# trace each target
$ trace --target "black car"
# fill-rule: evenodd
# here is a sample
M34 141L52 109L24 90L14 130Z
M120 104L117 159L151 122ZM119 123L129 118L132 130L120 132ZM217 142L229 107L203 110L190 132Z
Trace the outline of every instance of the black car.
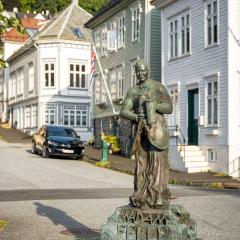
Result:
M62 156L73 157L78 160L84 156L84 147L83 143L80 138L75 131L71 128L63 126L49 125L45 125L40 128L38 132L33 135L32 144L32 153L41 153L44 158L49 157L53 155L58 156Z

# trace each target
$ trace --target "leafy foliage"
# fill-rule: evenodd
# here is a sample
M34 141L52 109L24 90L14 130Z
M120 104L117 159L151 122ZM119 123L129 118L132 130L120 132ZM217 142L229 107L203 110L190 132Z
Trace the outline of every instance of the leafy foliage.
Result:
M20 5L20 10L23 12L29 11L32 12L34 11L41 12L45 10L49 10L52 14L54 14L60 11L66 7L70 4L72 0L18 0ZM108 0L79 0L79 5L87 11L92 14L94 14L105 5L110 1Z
M83 1L85 0L80 0L79 3L80 6L90 13L94 15L97 12L110 1L108 0L87 0Z
M3 5L1 1L1 0L0 1L0 37L2 38L5 33L6 33L7 29L11 28L16 27L19 32L23 34L25 31L19 20L15 18L11 17L7 17L2 14L3 12ZM3 49L1 45L0 50L0 67L6 67L6 63L3 59Z

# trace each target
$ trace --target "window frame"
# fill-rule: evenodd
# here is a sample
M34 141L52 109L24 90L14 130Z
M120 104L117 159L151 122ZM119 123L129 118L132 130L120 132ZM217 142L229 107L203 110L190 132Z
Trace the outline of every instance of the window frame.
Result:
M21 67L17 69L16 74L16 84L17 96L23 95L24 93L24 67Z
M131 31L132 29L131 36L131 40L132 42L136 41L140 41L141 19L141 7L140 3L132 7L131 8L131 26L132 24ZM136 11L136 16L135 14Z
M180 95L179 86L178 84L174 84L167 87L168 89L169 95L171 99L173 107L173 113L167 116L167 120L168 126L173 126L180 125ZM177 102L176 104L176 100L177 98Z
M46 104L44 107L44 123L48 125L52 125L56 124L56 119L57 121L56 115L57 111L56 106L56 104L52 103L54 104ZM51 118L53 115L53 123L51 123ZM47 122L46 119L46 115L47 117Z
M217 154L218 156L216 149L212 149L210 148L208 149L207 150L207 156L208 162L215 162L219 159L217 159Z
M69 67L69 89L73 89L86 90L88 89L88 82L87 67L88 67L86 62L71 61L70 60L68 65ZM85 80L84 78L85 83L85 87L82 87L82 78L83 74L85 76ZM71 76L73 73L73 86L71 86ZM77 76L79 76L79 86L77 86ZM73 70L71 70L71 65L73 65ZM82 70L82 67L84 66L85 71ZM78 67L79 70L77 70L77 65Z
M125 13L123 13L117 17L117 48L120 49L125 47L126 37L126 18Z
M28 79L29 85L28 90L29 92L33 92L35 87L35 84L34 79L35 81L34 75L35 73L34 72L35 68L34 70L34 65L33 61L31 62L29 62L28 65Z
M95 91L95 100L94 98L95 104L100 104L101 102L101 78L100 74L95 74L95 81L94 85Z
M80 127L88 127L89 125L89 108L87 105L79 104L64 104L63 107L63 126ZM65 117L67 117L67 124L65 124ZM80 124L76 124L78 123L78 118L79 116ZM86 124L83 124L84 120ZM73 124L71 123L72 121L73 119ZM85 120L82 119L86 118L85 119Z
M217 0L207 0L205 3L204 15L205 29L205 48L209 48L210 47L219 45L219 1ZM209 19L211 22L211 41L209 44L209 32L208 23ZM217 30L216 37L217 38L216 42L214 41L215 31L214 21L214 17L216 17L216 23L217 25L216 32ZM208 13L208 6L211 5L211 14ZM216 3L216 12L214 12L214 3Z
M213 77L209 78L206 83L206 117L207 115L206 121L206 125L209 127L215 127L219 126L219 80L218 76ZM214 83L217 83L217 90L215 95ZM209 102L211 102L210 111L209 113ZM211 88L210 90L211 94L209 94L209 87L211 84ZM215 109L215 104L214 100L216 99L216 102L217 106ZM215 112L216 114L216 123L215 120ZM211 116L211 117L209 116L210 114ZM209 120L210 117L210 122Z
M43 63L44 70L43 72L44 84L44 88L48 88L47 89L51 88L55 88L56 86L56 62L53 60L45 60ZM53 73L53 85L51 84L52 78L51 80L52 75ZM49 78L48 80L44 77L46 77L46 74L48 74L48 78ZM52 64L54 68L52 71L51 66ZM46 65L48 65L48 69L46 71ZM48 81L48 84L47 86L46 81Z
M168 19L168 59L169 61L191 55L191 13L190 9L187 9L179 13L175 16ZM183 27L183 23L182 19L184 19L184 25ZM184 48L185 48L183 52L183 42L184 44ZM184 38L182 34L184 30ZM189 49L188 51L186 50Z
M124 87L125 73L125 69L124 65L119 66L117 68L117 72L116 70L117 74L117 98L120 99L124 97Z

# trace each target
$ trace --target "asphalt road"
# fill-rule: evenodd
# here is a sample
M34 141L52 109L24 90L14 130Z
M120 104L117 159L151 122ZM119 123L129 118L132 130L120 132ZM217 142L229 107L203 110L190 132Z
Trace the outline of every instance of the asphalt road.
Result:
M44 159L36 155L32 155L29 150L29 146L17 144L12 144L0 143L0 220L4 220L8 222L7 226L4 231L0 231L0 240L38 240L99 239L99 230L101 226L112 213L116 207L128 204L128 197L132 190L133 177L129 175L105 169L99 168L84 162L68 159L60 159L56 158ZM182 204L191 214L193 219L197 222L198 232L199 239L216 240L240 240L240 190L214 190L198 188L192 188L181 186L171 186L172 198L172 203L177 204Z

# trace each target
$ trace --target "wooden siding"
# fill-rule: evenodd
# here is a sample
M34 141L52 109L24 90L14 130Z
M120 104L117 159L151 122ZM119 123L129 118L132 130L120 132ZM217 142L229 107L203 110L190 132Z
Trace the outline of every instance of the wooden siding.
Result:
M151 12L151 30L150 35L151 33L150 48L150 77L155 80L161 81L161 15L159 11L155 8L153 8Z
M205 48L204 1L180 0L163 10L163 37L164 71L164 76L163 76L165 85L180 83L180 93L179 97L180 105L180 126L185 136L187 136L188 112L188 88L190 83L196 83L199 88L199 106L200 116L205 116L205 125L199 127L199 145L224 145L228 144L228 90L227 53L227 10L227 1L223 0L219 0L219 45L209 48ZM168 58L168 19L177 14L188 9L190 10L191 32L191 52L190 56L185 57L169 61ZM206 122L207 118L206 103L206 80L204 77L208 75L216 74L219 73L219 91L218 95L219 103L219 123L217 128L219 131L219 136L209 136L210 133L214 128L207 127Z
M229 18L228 31L228 53L229 59L228 63L229 81L229 91L228 89L229 97L229 107L228 105L229 111L229 145L236 145L236 144L240 145L240 41L239 43L240 37L240 0L233 0L228 2L229 6L228 11Z

